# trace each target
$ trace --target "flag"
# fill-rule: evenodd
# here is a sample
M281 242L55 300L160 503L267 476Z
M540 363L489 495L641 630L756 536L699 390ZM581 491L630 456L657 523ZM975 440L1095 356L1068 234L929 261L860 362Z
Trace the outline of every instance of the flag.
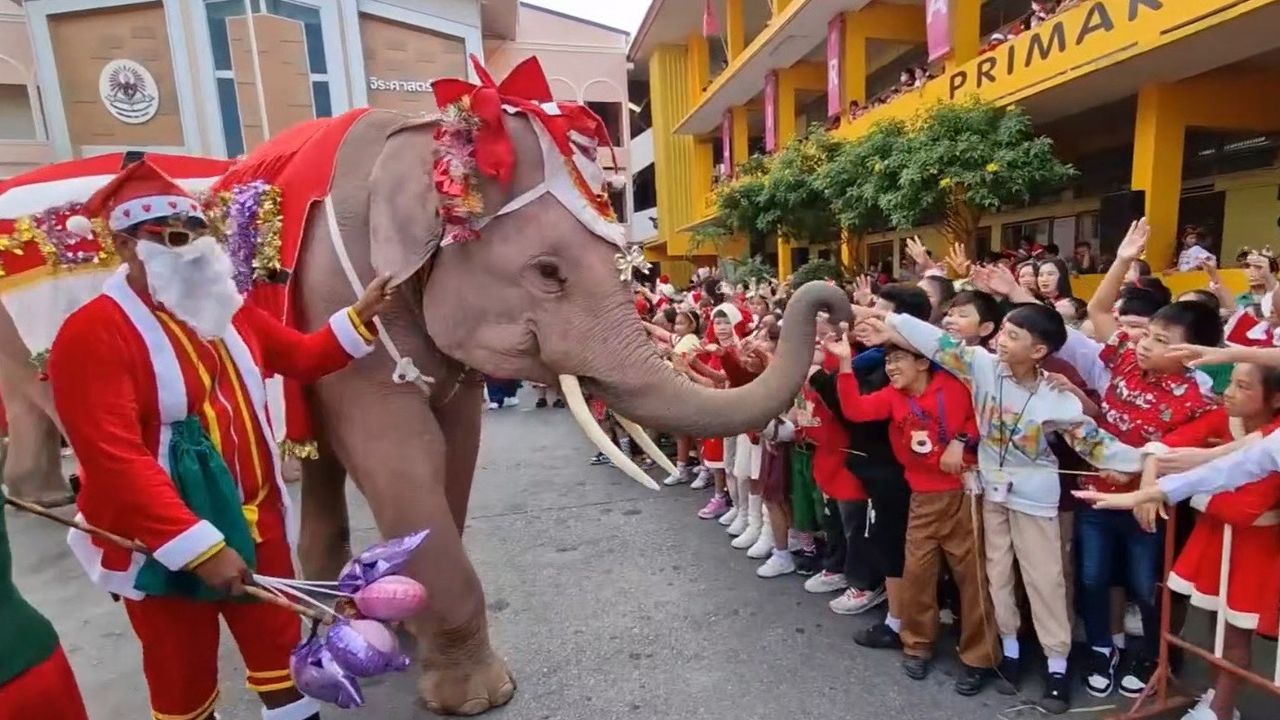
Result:
M719 35L720 31L718 23L711 0L704 0L704 11L702 21L702 34L704 38L708 38Z

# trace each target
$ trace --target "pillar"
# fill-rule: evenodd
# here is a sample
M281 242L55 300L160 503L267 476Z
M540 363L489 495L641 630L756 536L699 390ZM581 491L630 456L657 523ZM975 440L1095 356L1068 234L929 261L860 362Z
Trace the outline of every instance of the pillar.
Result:
M691 99L690 107L698 102L710 80L710 58L707 40L699 31L689 35L687 42L689 91Z
M783 147L797 135L796 121L797 105L796 101L797 89L797 74L781 70L778 74L777 110L776 128L779 148ZM778 279L784 279L793 272L791 256L791 240L780 235L777 242L778 264Z
M867 37L865 29L858 18L859 13L845 13L843 46L842 75L843 98L846 113L849 103L856 100L860 105L865 105L867 100Z
M724 22L724 32L726 47L727 60L731 63L740 55L745 47L745 17L743 11L743 0L726 0L726 6Z
M1176 87L1168 85L1148 85L1139 91L1135 131L1131 188L1145 191L1146 214L1151 230L1146 252L1147 260L1155 271L1166 269L1173 264L1177 243L1177 226L1182 184L1182 170L1184 153L1185 121L1180 110Z
M695 143L693 136L675 134L675 128L693 106L688 50L685 46L669 45L656 48L649 61L649 68L653 125L655 184L658 211L658 233L669 255L683 255L687 250L687 238L675 230L697 219L700 199L696 203L690 183L694 165Z
M978 56L981 39L981 0L951 0L950 18L952 55L946 62L946 70L949 72L969 62Z
M748 159L749 153L749 113L747 107L741 106L732 109L732 146L731 157L735 167Z

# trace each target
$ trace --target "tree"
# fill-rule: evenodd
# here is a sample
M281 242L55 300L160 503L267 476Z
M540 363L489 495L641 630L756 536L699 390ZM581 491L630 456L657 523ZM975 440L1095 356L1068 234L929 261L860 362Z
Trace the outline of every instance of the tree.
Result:
M766 232L760 229L760 217L764 212L763 197L765 190L765 179L769 171L771 158L763 155L756 155L749 158L736 168L734 177L716 188L715 198L720 224L735 232L744 234L752 241L762 240Z
M841 280L843 273L835 262L830 260L815 259L808 262L795 271L792 276L791 286L794 291L808 282L830 279L835 280Z
M726 241L732 238L733 230L718 218L698 226L691 231L686 256L692 256L700 250L704 251L709 248L718 255Z
M1002 108L973 98L965 102L936 104L911 121L890 120L877 123L867 134L845 146L824 173L823 186L844 228L854 229L882 222L902 230L940 219L950 241L971 245L983 213L998 211L1005 206L1028 204L1040 195L1062 186L1077 173L1073 167L1055 158L1052 139L1036 135L1030 116L1016 107Z
M841 141L828 134L821 125L813 125L803 134L790 141L776 154L766 175L760 201L763 210L757 219L758 230L811 244L829 244L839 240L839 223L823 188L818 182L819 175L839 149Z

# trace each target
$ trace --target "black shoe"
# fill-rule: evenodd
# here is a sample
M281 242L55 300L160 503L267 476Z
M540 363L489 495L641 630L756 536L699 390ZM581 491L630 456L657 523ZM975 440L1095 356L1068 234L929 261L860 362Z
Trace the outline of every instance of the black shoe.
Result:
M1119 663L1119 653L1113 647L1107 654L1094 649L1088 650L1085 671L1084 684L1087 692L1094 697L1103 698L1108 697L1115 687L1116 670Z
M552 404L552 408L562 409L566 407L564 400L558 397Z
M971 697L980 693L991 675L991 670L986 668L977 668L964 665L960 675L955 679L954 688L960 696Z
M1066 673L1049 673L1045 681L1045 689L1043 697L1039 705L1045 711L1051 714L1064 714L1069 708L1069 681Z
M589 459L589 464L595 466L609 464L609 458L603 453L597 453Z
M539 398L535 403L535 408L542 409L548 407L548 401L544 398Z
M879 623L856 633L853 638L856 644L865 647L876 649L902 649L899 634L890 629L886 623Z
M928 675L930 671L930 663L927 659L907 655L902 661L901 665L905 674L910 678L914 680L924 680Z
M1125 668L1120 672L1119 691L1121 695L1130 698L1136 698L1140 696L1154 673L1157 663L1138 651L1132 651L1126 655Z
M805 576L811 576L817 573L821 568L821 559L815 551L809 551L801 550L793 552L797 575Z
M1019 659L1004 656L996 669L997 680L996 689L1001 695L1016 695L1019 689L1021 672Z

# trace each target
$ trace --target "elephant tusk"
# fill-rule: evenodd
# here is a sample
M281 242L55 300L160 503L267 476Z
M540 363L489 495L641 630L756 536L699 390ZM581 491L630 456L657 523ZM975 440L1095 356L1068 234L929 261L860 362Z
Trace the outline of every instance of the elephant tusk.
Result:
M655 481L645 473L610 440L592 417L587 407L579 381L575 375L559 375L561 393L573 417L590 440L620 469L631 478L650 489L657 491L659 487Z
M650 436L637 424L615 413L615 417L626 431L639 445L644 452L666 471L673 474L679 474L678 469L654 442Z

